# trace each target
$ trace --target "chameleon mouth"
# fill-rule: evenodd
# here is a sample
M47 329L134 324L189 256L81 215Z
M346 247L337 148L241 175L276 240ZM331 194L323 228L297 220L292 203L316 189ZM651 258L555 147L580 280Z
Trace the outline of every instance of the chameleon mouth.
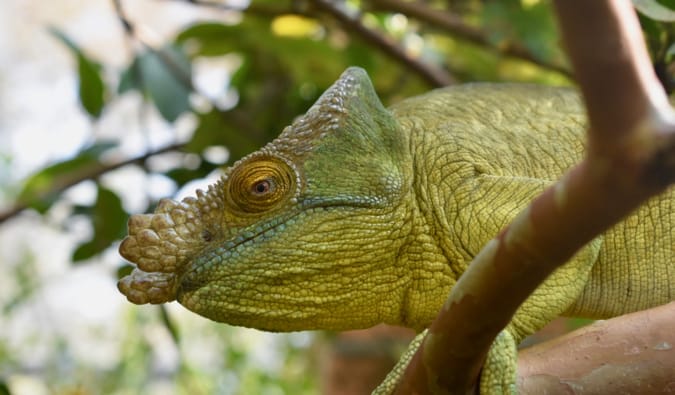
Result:
M210 283L221 281L225 275L208 276L203 273L209 271L209 267L230 258L233 253L242 253L254 243L263 242L294 223L299 216L313 212L338 209L349 210L371 208L376 205L373 199L346 197L337 197L329 199L305 199L298 203L297 210L285 216L255 227L209 249L210 241L203 237L209 221L217 222L211 218L214 205L201 202L209 195L198 191L198 199L178 202L167 199L162 200L153 214L139 214L131 216L128 224L129 234L123 241L119 248L120 255L138 266L131 273L118 281L118 289L131 302L137 304L157 304L184 299L186 295L194 292ZM206 232L211 236L218 232Z
M150 272L146 272L135 267L132 272L118 281L117 286L119 291L126 296L129 301L135 304L159 304L169 302L176 299L177 284L176 275L172 273Z
M195 293L200 293L202 289L214 284L224 284L237 282L232 277L237 275L239 270L244 271L246 268L236 269L236 263L247 259L246 254L256 249L256 244L261 244L277 235L296 223L300 217L311 216L317 212L340 209L344 212L352 212L365 208L365 204L346 204L342 201L334 200L328 204L324 201L316 201L311 204L304 204L303 208L293 213L258 227L255 231L245 232L235 238L203 251L189 262L185 271L179 275L176 291L176 299L182 304L189 308L190 300Z

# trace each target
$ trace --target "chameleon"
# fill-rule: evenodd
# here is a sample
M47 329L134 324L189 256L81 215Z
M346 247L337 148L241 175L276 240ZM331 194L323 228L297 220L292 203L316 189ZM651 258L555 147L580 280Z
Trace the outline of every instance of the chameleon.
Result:
M539 194L584 157L586 121L584 107L574 89L514 83L469 83L434 90L384 108L365 70L352 66L300 117L271 142L233 164L216 183L179 202L163 198L152 214L134 214L128 220L128 234L119 246L119 253L137 267L118 282L118 288L132 304L159 304L175 300L194 313L219 322L271 331L363 329L381 323L410 327L423 334L440 309L454 284L482 248ZM602 319L663 304L675 300L675 193L672 189L653 199L593 241L552 274L524 302L490 348L480 380L481 394L514 393L517 344L559 315ZM406 360L405 355L400 365L375 392L389 394Z

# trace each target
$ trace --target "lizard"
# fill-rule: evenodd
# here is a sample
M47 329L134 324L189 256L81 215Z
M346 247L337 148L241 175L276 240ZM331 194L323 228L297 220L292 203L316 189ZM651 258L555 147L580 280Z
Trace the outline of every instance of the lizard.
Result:
M516 216L528 203L581 159L584 153L585 112L578 94L572 89L513 83L469 83L434 90L384 108L365 70L352 66L303 114L270 143L233 164L216 183L179 202L163 198L152 214L133 214L128 221L128 234L119 246L119 254L137 266L117 283L120 291L134 304L178 302L188 309L213 321L271 331L363 329L382 322L423 331L434 319L454 284L480 249ZM490 348L480 380L481 394L514 393L516 345L559 315L605 318L664 304L675 299L675 192L671 189L645 205L587 245L539 286L521 306ZM389 393L406 362L406 357L376 392ZM406 355L410 355L421 339L420 334Z

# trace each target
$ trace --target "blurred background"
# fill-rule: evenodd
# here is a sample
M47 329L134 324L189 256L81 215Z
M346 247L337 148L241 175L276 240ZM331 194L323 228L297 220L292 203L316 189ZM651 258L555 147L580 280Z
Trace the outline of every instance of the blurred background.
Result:
M383 327L345 334L311 333L272 334L214 323L191 313L174 303L163 306L134 306L116 291L116 280L131 268L116 252L130 213L150 212L162 197L180 199L213 182L225 166L274 138L295 117L303 113L349 64L367 68L385 105L443 85L472 81L523 81L557 85L575 84L560 45L550 3L543 0L480 1L476 0L421 1L387 0L354 1L66 0L3 0L0 6L0 394L264 394L367 393L395 361L411 332ZM635 1L656 71L670 94L675 82L675 0ZM574 321L556 321L547 331L557 334L581 323ZM343 369L356 368L368 378Z

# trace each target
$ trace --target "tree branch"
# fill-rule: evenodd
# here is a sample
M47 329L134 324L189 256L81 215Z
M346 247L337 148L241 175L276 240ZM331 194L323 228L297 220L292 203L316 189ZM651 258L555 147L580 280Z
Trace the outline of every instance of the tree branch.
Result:
M95 179L108 172L135 163L142 163L150 157L164 153L181 149L185 144L173 144L143 154L135 157L107 164L99 163L98 165L89 167L83 171L69 174L69 177L63 179L53 185L52 188L36 199L43 199L49 196L58 194L69 188L83 181ZM29 207L29 204L25 202L17 202L10 208L0 211L0 224L13 217Z
M258 16L271 17L275 17L291 13L297 14L302 12L295 9L291 10L276 6L272 6L250 2L246 7L237 7L225 2L205 0L168 0L171 1L175 1L187 3L207 8L224 11L244 12L248 14L253 14Z
M330 15L343 25L347 32L352 32L371 44L378 48L398 62L415 72L433 87L441 87L455 83L456 79L446 71L425 63L419 59L413 57L406 53L404 49L387 37L363 25L358 17L350 16L331 1L327 0L312 0L312 2L318 9L323 11Z
M485 31L466 24L460 17L445 11L431 8L420 2L407 2L396 0L368 0L374 10L380 10L400 13L412 18L423 21L456 37L497 52L501 55L521 59L569 77L573 78L571 71L567 68L561 65L539 59L526 48L519 44L510 42L505 45L495 46L489 39Z
M614 1L556 0L556 6L564 37L587 104L591 128L589 135L591 146L584 160L538 198L478 254L454 287L440 314L429 329L429 335L414 357L397 393L430 393L432 389L442 388L452 393L466 393L474 390L487 352L495 337L508 323L519 306L549 274L568 260L577 250L650 198L665 190L675 179L675 116L649 63L649 58L630 2L619 0Z
M673 375L675 371L675 330L675 301L669 304L595 323L555 339L529 347L519 353L518 360L518 394L567 393L574 387L574 394L623 393L637 394L656 393L666 393L674 388Z

